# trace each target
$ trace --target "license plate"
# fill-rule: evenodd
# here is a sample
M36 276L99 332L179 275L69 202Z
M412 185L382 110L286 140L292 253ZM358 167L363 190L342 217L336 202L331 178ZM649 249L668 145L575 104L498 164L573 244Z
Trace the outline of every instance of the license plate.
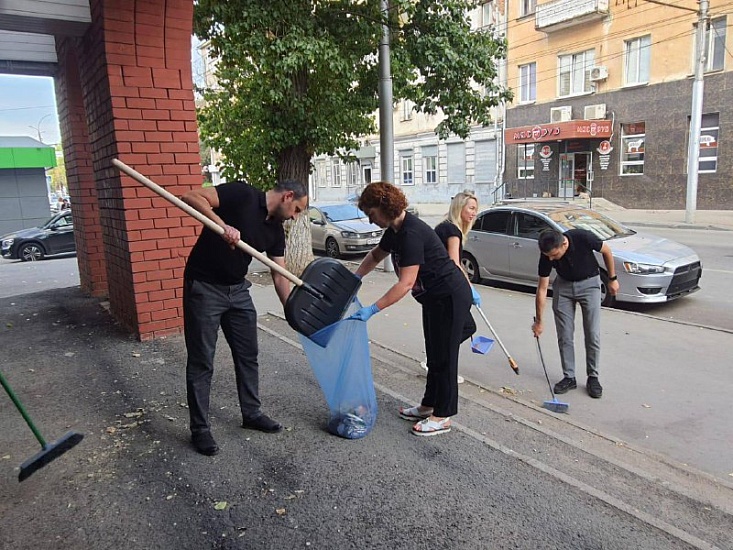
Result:
M371 239L367 239L367 244L370 245L375 245L379 243L381 239L377 238L369 238Z

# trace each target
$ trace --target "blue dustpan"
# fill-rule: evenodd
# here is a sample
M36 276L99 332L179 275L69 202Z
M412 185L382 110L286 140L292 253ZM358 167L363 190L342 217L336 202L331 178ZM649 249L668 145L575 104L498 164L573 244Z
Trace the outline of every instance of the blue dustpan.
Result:
M487 354L490 350L494 344L494 340L483 336L477 336L472 339L471 344L471 348L474 353L483 354Z

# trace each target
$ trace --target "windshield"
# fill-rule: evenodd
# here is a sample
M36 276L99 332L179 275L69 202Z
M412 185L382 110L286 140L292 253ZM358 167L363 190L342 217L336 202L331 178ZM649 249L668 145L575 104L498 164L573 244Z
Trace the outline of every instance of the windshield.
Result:
M619 223L597 212L590 210L564 210L553 212L548 214L550 218L566 229L585 229L597 235L600 239L605 240L632 235L636 232L625 227Z
M349 204L344 204L340 205L334 205L320 208L326 218L331 221L335 222L356 219L367 217L365 213L358 209L357 205Z

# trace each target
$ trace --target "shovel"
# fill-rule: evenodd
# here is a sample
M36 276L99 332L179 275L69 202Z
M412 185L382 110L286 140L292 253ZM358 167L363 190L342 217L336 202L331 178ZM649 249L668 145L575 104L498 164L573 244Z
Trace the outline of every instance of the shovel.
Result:
M20 401L13 391L9 384L0 371L0 383L7 393L26 422L43 449L20 465L19 481L23 481L35 472L63 454L78 444L84 438L83 434L71 431L66 434L54 442L47 443L33 422Z
M340 262L331 258L320 258L312 262L303 270L302 279L297 277L251 246L241 240L236 243L237 247L288 279L296 286L287 299L284 310L289 325L298 332L308 336L327 326L340 320L356 295L362 282ZM201 222L209 229L220 235L224 233L224 229L212 220L190 206L154 182L117 159L113 159L111 163L128 175Z

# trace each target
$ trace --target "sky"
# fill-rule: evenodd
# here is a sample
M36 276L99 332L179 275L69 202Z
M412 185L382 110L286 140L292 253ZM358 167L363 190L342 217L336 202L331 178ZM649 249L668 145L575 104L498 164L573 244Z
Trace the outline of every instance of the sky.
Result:
M6 75L0 75L0 136L28 136L37 139L48 145L54 145L60 142L60 134L58 122L53 78L47 77L37 77Z

